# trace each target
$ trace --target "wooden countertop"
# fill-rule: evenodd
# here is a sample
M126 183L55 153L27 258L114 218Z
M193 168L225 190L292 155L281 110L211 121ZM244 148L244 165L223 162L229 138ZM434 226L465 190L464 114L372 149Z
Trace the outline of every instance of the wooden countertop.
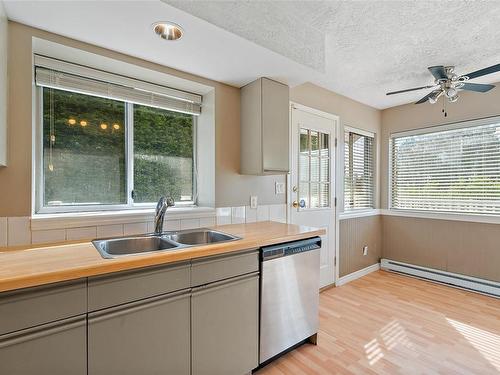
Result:
M11 249L7 248L0 248L0 292L92 276L155 265L163 264L238 251L311 237L325 234L325 230L308 227L272 222L260 222L248 224L236 224L213 227L218 230L241 237L241 240L217 244L199 246L172 251L167 251L144 255L135 255L112 259L103 259L91 242L67 243Z

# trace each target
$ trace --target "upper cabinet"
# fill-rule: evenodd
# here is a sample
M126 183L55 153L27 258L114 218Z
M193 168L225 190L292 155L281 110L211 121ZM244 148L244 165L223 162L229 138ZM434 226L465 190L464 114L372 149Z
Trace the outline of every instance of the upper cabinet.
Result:
M283 84L267 78L261 78L241 88L241 173L254 175L285 174L289 172L289 87Z
M2 1L0 1L0 167L6 165L7 161L7 92L8 88L7 75L7 47L8 43L7 36L7 31L8 23Z

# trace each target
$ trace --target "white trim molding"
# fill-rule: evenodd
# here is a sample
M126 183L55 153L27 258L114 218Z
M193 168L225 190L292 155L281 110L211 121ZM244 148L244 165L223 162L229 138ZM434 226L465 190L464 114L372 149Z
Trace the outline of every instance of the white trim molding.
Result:
M358 128L347 125L344 125L344 132L348 132L355 133L359 135L375 138L376 134L376 133Z
M381 268L385 270L394 272L427 280L433 282L444 284L466 290L488 295L493 297L500 298L500 283L489 280L453 273L436 269L424 267L388 259L381 259Z
M338 287L346 284L352 281L360 278L367 275L380 269L380 263L377 263L347 275L339 278L336 283L335 285Z
M475 222L479 223L500 224L500 216L489 215L471 214L435 212L416 211L408 210L382 209L380 211L382 215L407 217L428 219L447 220L454 221Z
M339 220L343 220L347 219L365 217L381 215L382 214L382 210L378 209L370 209L366 210L359 210L345 211L339 214Z

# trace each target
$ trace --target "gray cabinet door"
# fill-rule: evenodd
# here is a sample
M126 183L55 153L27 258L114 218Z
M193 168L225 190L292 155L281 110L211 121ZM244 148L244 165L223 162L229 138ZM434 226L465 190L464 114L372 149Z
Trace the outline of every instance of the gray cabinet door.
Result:
M289 169L289 110L289 87L269 79L262 79L262 135L263 169L265 173L276 172L288 173Z
M43 374L58 375L87 375L86 330L86 315L80 316L42 325L0 336L0 374L11 375L39 375Z
M252 274L198 288L192 292L191 304L192 375L242 375L247 373L258 366L258 316L259 294L259 274Z
M188 291L159 296L89 314L88 321L88 375L94 375L190 375L190 295Z

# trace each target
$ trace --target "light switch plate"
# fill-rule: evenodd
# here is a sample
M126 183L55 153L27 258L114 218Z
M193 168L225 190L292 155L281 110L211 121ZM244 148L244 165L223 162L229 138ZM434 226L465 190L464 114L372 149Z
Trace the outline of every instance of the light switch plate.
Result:
M285 194L285 183L281 182L276 182L275 185L275 193L276 195L281 194Z
M250 208L255 209L257 208L258 204L258 197L256 196L251 196L250 199Z

